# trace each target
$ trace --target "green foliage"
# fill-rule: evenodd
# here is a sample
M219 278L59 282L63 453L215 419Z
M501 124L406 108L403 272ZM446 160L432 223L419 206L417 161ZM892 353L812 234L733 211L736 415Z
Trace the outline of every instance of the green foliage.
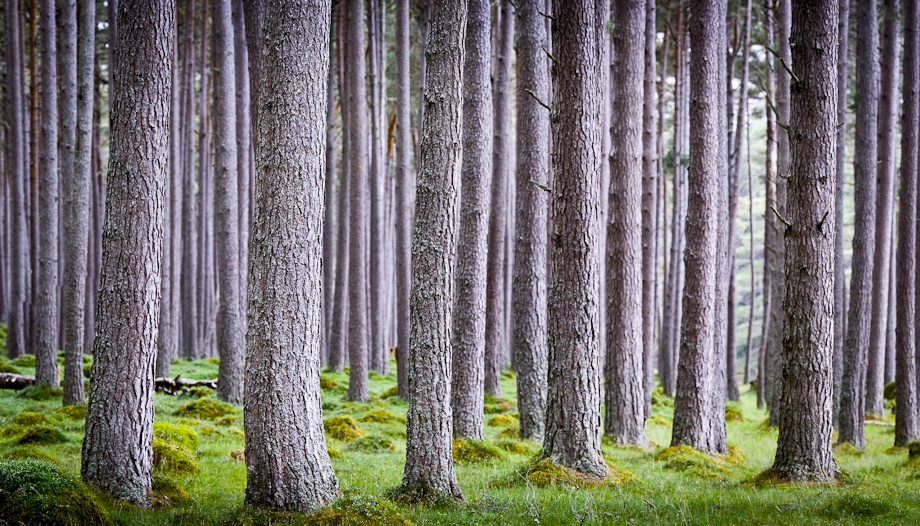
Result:
M654 407L673 407L673 400L665 395L662 387L658 386L657 389L652 392L651 401L651 405Z
M36 363L35 360L35 356L31 354L23 354L23 355L11 361L10 364L16 367L35 368Z
M376 410L364 415L357 420L360 422L384 423L391 422L399 422L405 424L406 422L405 418L398 417L391 412L383 410Z
M228 427L238 425L240 425L242 419L237 415L229 415L222 417L215 420L215 424L219 426Z
M398 387L395 385L387 389L381 394L381 398L388 399L386 398L398 397Z
M584 488L619 487L637 481L637 477L629 471L609 464L606 476L602 478L557 464L547 458L543 459L535 459L523 465L509 476L489 485L496 487L513 487L523 485L529 485L539 488L563 487Z
M858 518L876 517L888 513L891 509L890 505L877 498L853 492L847 492L834 496L830 504L823 506L820 511L821 514L831 519L840 521L851 520Z
M883 392L885 400L894 400L896 392L896 383L893 381L888 383L884 386L884 390Z
M190 452L167 442L161 439L153 438L153 464L155 470L163 472L169 472L177 474L190 474L199 472L199 466L197 461Z
M320 386L321 390L329 390L333 389L338 386L338 382L327 377L321 376L320 379Z
M160 439L193 454L198 450L199 444L199 438L195 430L188 426L184 425L178 425L162 422L155 422L153 426L153 433L154 439Z
M13 422L16 425L25 427L35 425L49 423L47 418L43 414L34 412L23 412L14 417Z
M4 455L3 458L7 460L22 460L31 459L40 460L48 462L56 462L57 460L54 455L43 449L33 446L27 446L23 447L16 447Z
M489 426L499 427L513 425L517 424L517 420L511 416L506 414L501 414L491 417L487 422Z
M725 404L725 416L726 422L734 422L739 423L744 422L744 418L742 410L738 402L729 402Z
M516 375L514 371L509 369L505 369L501 374L502 378L508 379L512 380L515 379Z
M646 420L647 424L658 426L670 426L671 424L670 420L660 415L653 415Z
M324 428L326 435L336 440L347 442L353 441L366 434L357 426L357 423L352 416L338 416L324 420Z
M665 468L688 472L705 479L716 480L724 478L728 471L728 464L736 462L729 462L730 456L717 456L709 455L685 445L681 445L664 449L655 454L655 459L664 463Z
M395 450L393 442L384 438L376 436L364 436L358 438L349 444L347 449L351 451L358 451L374 453L382 453Z
M171 478L161 474L155 474L153 477L151 491L151 506L155 508L165 508L188 505L193 501L188 492L179 484Z
M216 365L219 365L220 363L220 359L218 358L210 358L203 361L205 361L205 363Z
M65 435L57 429L43 425L36 425L28 427L22 435L16 442L19 445L36 445L59 444L68 441Z
M0 373L21 374L21 371L15 367L5 362L0 362Z
M507 439L500 439L495 442L495 446L509 453L517 455L524 455L529 456L539 452L541 447L538 443L530 441L522 441Z
M214 395L216 393L211 389L206 387L200 386L193 386L186 389L182 395L194 398L202 398L208 396Z
M517 440L520 435L520 428L518 424L514 424L508 426L504 428L498 433L497 437L504 439Z
M304 526L412 526L412 523L404 518L392 503L385 500L351 492L347 492L343 497L332 504L316 511L308 516Z
M76 405L64 406L56 410L55 413L69 420L76 421L85 419L87 414L87 405L83 404Z
M185 403L179 409L175 411L174 415L207 420L214 420L229 415L237 415L240 410L232 405L210 398L202 398L197 400Z
M452 447L453 458L456 462L463 463L479 463L496 460L504 458L505 454L502 450L495 446L486 442L482 441L467 439L454 439Z
M110 518L91 491L79 480L51 463L38 460L16 460L0 462L0 515L7 524L90 526L103 526L111 524Z
M49 386L31 385L19 391L16 395L20 398L28 399L34 401L47 401L62 397L63 395L63 388L53 388Z
M845 456L862 456L864 453L864 451L858 449L851 444L847 442L845 443L839 443L834 445L833 447L834 453Z

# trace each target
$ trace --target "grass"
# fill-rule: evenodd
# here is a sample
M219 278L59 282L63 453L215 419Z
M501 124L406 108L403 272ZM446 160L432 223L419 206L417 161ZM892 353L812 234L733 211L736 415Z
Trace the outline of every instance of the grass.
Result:
M492 525L509 524L688 524L692 525L837 524L914 524L920 512L920 474L906 463L907 450L885 454L893 442L893 427L866 426L867 449L862 455L839 450L836 457L849 476L840 486L756 486L745 483L772 465L777 431L762 425L767 415L755 407L754 393L743 387L743 402L731 405L744 419L728 422L728 440L739 449L743 463L720 462L719 468L701 477L698 469L675 469L670 461L655 459L669 444L673 409L669 403L656 404L646 432L656 447L645 450L604 445L604 457L610 466L636 476L632 481L595 487L561 484L539 488L527 483L500 484L531 463L540 446L510 438L512 426L485 426L485 445L501 454L484 462L457 462L455 469L467 503L407 506L393 503L393 508L414 524L437 525L468 524ZM242 507L246 482L246 465L230 454L244 450L241 418L237 415L187 417L176 413L185 404L214 397L156 395L156 422L190 426L200 438L195 455L199 468L198 473L168 473L170 479L187 492L191 500L177 499L173 506L143 511L103 498L99 500L115 523L128 526L142 525L315 524L317 519L294 514L271 514ZM360 495L372 500L385 499L388 490L400 485L405 455L405 401L384 394L395 385L395 375L370 378L371 401L364 404L346 401L347 375L324 371L323 376L336 384L323 392L324 418L352 417L366 437L359 443L327 437L327 444L341 454L331 459L341 485L351 496ZM45 401L16 396L15 391L0 391L0 429L17 427L16 418L58 430L67 440L61 443L27 446L16 444L22 433L0 434L0 457L31 455L52 459L65 472L78 476L83 422L81 411L60 412L60 394ZM507 415L512 422L517 409L514 378L502 377L503 399L488 400L493 415ZM214 378L217 365L202 361L174 363L171 374L190 378ZM34 374L32 368L16 365L26 374Z

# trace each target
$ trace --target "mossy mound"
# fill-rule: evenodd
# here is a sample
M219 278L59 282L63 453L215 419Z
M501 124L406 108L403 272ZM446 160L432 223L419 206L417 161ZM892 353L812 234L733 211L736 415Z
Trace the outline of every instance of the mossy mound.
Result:
M651 406L664 407L673 407L673 400L665 395L663 388L659 386L656 390L652 392L651 401Z
M517 423L517 420L511 416L507 414L500 414L490 418L487 422L489 426L493 426L498 427L509 425L513 425Z
M330 457L331 458L341 458L343 455L341 451L327 444L327 450Z
M0 362L0 373L21 374L20 370L13 366L5 362Z
M493 445L483 441L464 439L454 439L452 447L453 457L456 462L465 463L480 463L503 458L505 455L502 450Z
M664 463L664 468L688 472L705 479L716 480L722 479L728 473L727 460L728 456L719 456L709 455L685 445L665 448L655 455L655 459Z
M201 435L204 436L221 435L221 434L220 430L213 428L215 427L207 426L203 426L201 429Z
M229 415L237 415L240 411L234 406L217 400L212 398L201 398L197 400L185 403L176 410L174 415L207 420L214 420Z
M494 404L486 403L484 406L484 414L495 414L507 412L511 410L512 408L511 404L507 402L502 402Z
M25 447L18 447L5 454L3 458L7 460L24 460L31 459L49 462L56 462L57 460L52 454L44 450L31 446L27 446Z
M237 436L238 438L243 439L245 438L245 434L244 434L243 430L235 426L231 426L233 427L228 428L227 432Z
M350 416L336 416L323 421L324 429L327 435L336 440L347 442L353 441L366 434L357 426L357 422Z
M214 421L216 425L226 427L234 426L241 424L239 415L227 415L219 418Z
M778 432L778 427L770 424L769 417L764 419L758 427L758 430L764 433L773 432Z
M502 439L495 442L495 446L509 453L517 455L532 455L536 453L540 450L540 445L535 442L529 441L522 441L506 439Z
M382 453L390 451L394 451L394 446L393 442L385 438L376 436L363 436L351 442L347 449L351 451L358 451L374 453Z
M887 383L884 387L883 394L885 400L894 400L896 392L896 384L894 381Z
M60 431L52 427L41 425L36 425L28 427L22 435L16 442L19 445L37 445L60 444L67 441L66 436Z
M381 398L385 398L383 399L394 397L398 397L398 387L395 385L387 389L381 394Z
M218 358L210 358L205 360L205 362L209 364L218 365L220 364L220 359Z
M23 412L15 416L12 422L16 425L25 427L35 425L48 423L48 419L43 414L34 412Z
M330 505L319 509L307 517L304 526L413 526L411 522L404 518L393 504L385 500L354 493L346 493L343 497Z
M502 377L508 379L515 379L516 377L515 371L509 369L504 371L501 374Z
M54 388L47 386L32 385L18 392L16 396L20 398L23 398L35 401L47 401L62 397L63 395L63 388Z
M197 473L199 469L198 463L192 453L168 442L161 439L154 438L153 443L153 454L154 452L153 465L154 469L161 472L168 472L178 474L188 474Z
M327 377L321 376L320 379L320 388L323 390L328 390L336 388L339 383L332 379Z
M727 403L725 406L725 418L726 422L744 423L744 417L739 403Z
M862 450L858 449L848 442L834 444L833 449L835 453L844 456L855 457L859 457L866 453Z
M178 425L161 422L155 422L153 426L153 435L154 439L162 440L193 454L198 450L199 444L199 438L195 430L188 426L184 425Z
M52 463L38 460L13 460L0 463L0 517L9 524L90 526L103 526L111 524L110 519L93 494L84 484Z
M517 440L520 435L520 429L519 425L515 424L506 427L498 433L497 438L502 439Z
M31 354L25 354L9 362L12 366L18 367L31 368L35 368L36 365L35 356Z
M57 409L55 413L69 420L76 421L85 419L87 414L87 405L83 404L66 406Z
M653 415L646 420L646 423L651 425L666 426L671 425L671 422L666 418L662 416L658 415Z
M550 487L596 488L605 487L618 487L639 480L634 474L628 471L612 465L607 466L608 471L606 477L599 477L556 464L551 459L545 458L530 462L518 469L509 477L490 485L500 487L508 487L523 484L541 488Z
M399 422L405 424L407 419L399 417L388 411L384 410L376 410L366 414L357 420L360 422L382 423L395 422Z
M214 391L206 387L200 386L192 386L183 391L183 396L194 398L201 398L213 395Z
M188 492L180 485L169 477L157 474L153 476L150 501L153 508L167 508L187 505L191 503L192 499Z

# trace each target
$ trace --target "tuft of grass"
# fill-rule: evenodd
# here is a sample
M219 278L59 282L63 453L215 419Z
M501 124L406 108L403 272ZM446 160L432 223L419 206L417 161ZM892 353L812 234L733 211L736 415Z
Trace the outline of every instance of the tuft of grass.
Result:
M483 441L467 439L454 439L452 447L453 457L456 462L463 463L480 463L500 459L505 456L504 452L496 446Z
M351 451L359 451L373 453L382 453L392 451L394 451L394 446L393 442L385 438L377 436L363 436L351 442L347 449Z
M529 456L539 452L541 447L538 443L530 441L522 441L506 439L500 439L495 442L495 446L511 454Z
M397 422L404 424L406 423L406 418L398 417L391 412L384 410L375 410L366 414L357 420L360 422L382 423Z
M34 412L24 412L14 416L13 423L16 425L25 427L42 424L48 424L49 422L47 418L43 414Z
M404 518L395 505L383 499L347 491L344 496L327 506L319 509L307 516L303 526L338 526L342 525L357 526L412 526L412 522Z
M539 488L548 488L567 487L583 489L590 488L617 487L623 486L639 480L632 472L609 464L606 477L599 477L557 464L548 458L531 460L517 469L510 475L489 485L493 487L512 488L518 486L531 486Z
M17 397L35 401L49 401L63 396L63 388L54 388L47 386L32 385L17 392Z
M19 445L42 445L61 444L67 442L66 436L60 431L54 428L43 425L36 425L28 427L22 435L15 443Z
M232 405L210 398L199 398L201 399L185 403L175 411L174 415L205 420L214 420L229 415L237 415L240 410Z
M49 462L58 462L54 455L43 449L33 446L26 446L12 449L2 457L7 460L24 460L31 459Z
M502 414L491 417L487 422L489 426L499 427L517 424L517 420L513 417L507 414Z
M87 405L83 404L76 405L64 406L56 410L55 413L69 420L76 421L81 420L85 420L87 413Z
M323 424L326 434L333 439L345 442L350 442L355 440L360 437L364 436L365 433L357 426L357 423L352 416L337 416L325 420Z
M698 477L711 480L719 480L725 478L729 470L729 465L738 465L743 463L743 457L737 458L731 454L731 448L729 455L709 455L685 445L680 445L661 450L655 456L656 460L663 463L665 468L692 473ZM735 448L736 456L739 451Z
M108 514L90 490L76 478L52 463L39 460L15 460L0 462L0 515L6 523L13 524L100 526L107 526L112 523Z

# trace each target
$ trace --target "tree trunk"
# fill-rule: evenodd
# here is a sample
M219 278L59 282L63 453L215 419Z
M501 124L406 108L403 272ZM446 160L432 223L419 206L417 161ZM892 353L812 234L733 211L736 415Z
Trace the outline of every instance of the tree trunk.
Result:
M121 19L112 89L112 125L102 271L88 412L82 450L82 476L84 481L115 498L146 507L152 481L153 388L160 291L160 274L164 220L164 200L167 176L169 108L175 25L174 5L144 0L121 0L118 15ZM149 24L132 24L128 21L147 19Z
M546 29L541 10L543 2L536 0L522 0L518 3L517 80L517 101L516 226L512 302L512 353L515 358L519 418L521 439L543 441L546 404L547 331L546 290L547 194L544 189L548 185L549 157L549 112L540 102L549 100L549 75L544 50L546 44Z
M29 141L26 157L29 163L29 187L27 191L27 211L29 242L28 260L29 282L27 283L28 291L26 295L27 307L25 311L27 332L26 337L27 352L34 355L36 353L38 329L36 322L39 317L38 309L40 304L39 298L41 269L40 264L41 248L40 216L41 210L39 190L40 186L40 165L41 95L39 89L39 65L38 52L40 45L38 33L39 0L31 0L28 19L29 29L28 47L29 57Z
M754 235L754 217L753 202L754 198L753 189L752 160L751 150L750 131L751 126L750 119L750 115L747 115L746 137L748 188L748 221L751 226L749 230L749 243L750 250L749 254L750 262L750 292L751 296L748 320L747 340L745 350L745 358L743 380L743 384L749 384L751 375L751 365L750 363L753 345L753 331L755 307L756 289L755 268L754 264L755 258Z
M837 134L837 152L835 203L835 222L837 230L835 244L834 313L833 400L833 421L836 427L839 421L840 398L842 385L843 359L843 351L845 335L846 306L845 299L845 270L843 230L844 183L845 179L846 124L847 104L847 83L849 7L849 1L841 1L839 5L838 28L838 80L837 121L839 126Z
M834 223L836 126L837 42L837 0L820 0L815 2L793 4L791 36L792 63L798 76L793 85L789 126L791 164L786 222L786 250L785 269L787 284L784 302L785 320L783 371L779 404L779 436L773 468L782 481L833 481L840 473L831 448L832 418L831 414L834 298L833 292L835 227Z
M878 81L879 76L878 35L875 0L866 0L858 3L857 82L857 97L855 155L854 159L855 205L856 217L860 218L854 230L851 270L849 318L845 343L838 439L840 443L850 443L859 450L865 448L864 429L865 393L870 327L872 320L872 279L874 266L873 253L875 242L877 151Z
M59 90L58 109L60 121L59 126L59 196L58 277L58 297L59 301L58 340L55 344L57 349L64 349L64 267L66 263L66 240L69 235L76 136L77 76L77 11L76 0L67 0L60 4L59 30L57 42L58 46L58 80ZM3 319L3 307L4 301L0 298L0 319ZM3 272L0 268L0 281L3 279ZM0 286L0 297L3 293L3 286ZM0 233L0 243L3 237ZM0 257L0 267L3 265ZM0 225L4 224L0 218Z
M416 224L412 246L412 273L409 372L409 401L405 471L402 483L403 490L427 496L441 495L458 499L463 497L454 472L452 450L452 424L450 411L451 343L455 257L459 203L458 191L461 180L462 95L465 33L467 21L467 3L459 0L431 0L431 37L426 50L428 88L439 92L439 97L425 97L425 106L416 210Z
M666 307L668 303L666 297L670 286L668 272L669 267L667 234L668 230L667 213L667 182L665 176L665 146L664 133L665 111L665 91L667 75L668 53L670 38L670 21L671 2L668 0L667 8L663 15L664 21L660 73L657 88L657 127L656 150L656 168L658 184L656 200L656 216L660 218L661 228L654 233L656 249L655 258L655 268L656 284L654 289L655 303L655 322L652 329L657 332L657 342L660 349L665 337L665 320L668 316ZM670 360L659 351L657 362L659 383L664 384L666 364ZM651 394L656 390L654 372L652 372L652 385L647 385L646 398L646 414L651 416ZM646 34L647 53L655 47L657 34L648 42L649 35ZM659 294L657 286L657 277L660 273L662 286L661 303L658 303ZM661 267L658 266L658 258L659 234L661 250ZM648 9L655 5L655 2L648 2ZM650 27L647 22L647 32Z
M382 95L385 69L381 69L381 60L379 27L380 7L379 0L370 0L367 16L370 66L368 72L371 89L370 100L371 122L370 169L367 173L367 183L370 189L369 226L369 265L366 276L369 293L366 302L369 313L368 324L370 343L368 350L368 360L372 369L384 376L388 374L388 354L383 335L386 310L385 303L387 284L384 278L386 249L384 243L384 210L383 191L384 175L383 128L384 102Z
M199 68L200 76L198 134L198 157L199 179L198 206L199 245L198 254L199 258L198 269L198 293L199 341L197 359L211 357L211 350L209 336L214 283L213 250L213 223L212 214L213 210L211 154L210 133L210 100L208 64L208 37L209 0L203 0L201 16Z
M658 251L657 220L658 160L655 123L656 111L655 103L656 77L655 67L656 57L656 10L654 1L647 1L645 16L644 49L643 128L642 134L643 144L642 213L642 308L643 330L643 402L645 417L651 417L651 393L655 388L654 363L654 354L657 320L658 284L658 268L657 261Z
M920 124L920 0L905 0L903 13L904 33L903 78L903 107L901 133L901 153L897 253L896 263L897 301L896 346L895 435L894 446L904 447L918 438L916 366L916 328L915 324L916 306L916 255L917 203L918 131Z
M198 278L198 248L197 207L196 195L198 188L195 171L194 151L195 145L195 91L194 87L195 57L194 45L195 39L195 0L186 0L184 22L182 80L182 102L184 107L182 127L183 134L182 229L182 272L180 286L182 290L182 332L183 356L187 359L196 359L200 353Z
M404 401L409 397L408 384L408 362L410 326L409 314L410 310L409 295L411 284L411 242L413 219L412 209L413 175L410 163L412 145L410 79L409 0L396 0L396 96L395 107L396 115L394 140L396 151L396 192L397 196L396 211L396 280L397 370L397 387L399 395Z
M237 147L238 198L239 306L240 317L243 328L243 337L245 337L248 301L249 251L249 235L251 220L251 192L253 159L252 118L249 65L242 0L232 0L232 14L234 37L236 133Z
M465 57L463 77L463 156L461 186L460 230L457 252L455 317L453 325L452 392L453 432L455 436L483 440L483 411L486 316L486 278L490 198L489 194L492 174L492 103L490 77L491 64L490 7L487 0L475 0L468 3L468 18L465 42Z
M336 70L343 65L336 65L338 53L335 49L337 9L333 6L330 27L330 54L326 93L327 100L326 123L326 153L324 198L326 204L324 217L323 246L323 318L320 359L323 366L328 364L331 345L331 333L334 311L335 275L336 263L341 256L335 252L336 236L336 225L335 214L339 207L335 205L337 194L335 190L336 178L336 143L335 139L336 119Z
M322 320L322 241L324 202L323 192L326 98L326 79L329 61L330 1L269 2L265 12L264 39L275 44L265 47L257 135L255 195L264 197L255 200L250 261L252 271L247 346L244 421L247 432L245 453L247 473L246 503L253 506L308 511L334 501L340 494L324 439L319 383L319 339Z
M895 381L896 357L896 296L897 292L896 287L896 244L893 239L896 234L896 213L890 214L890 220L892 243L890 243L889 266L889 273L888 284L889 288L888 299L888 314L887 321L884 372L883 384L886 385L891 382Z
M251 118L253 141L258 129L260 87L262 56L264 0L244 0L243 5L245 24L245 31L247 54L249 65Z

